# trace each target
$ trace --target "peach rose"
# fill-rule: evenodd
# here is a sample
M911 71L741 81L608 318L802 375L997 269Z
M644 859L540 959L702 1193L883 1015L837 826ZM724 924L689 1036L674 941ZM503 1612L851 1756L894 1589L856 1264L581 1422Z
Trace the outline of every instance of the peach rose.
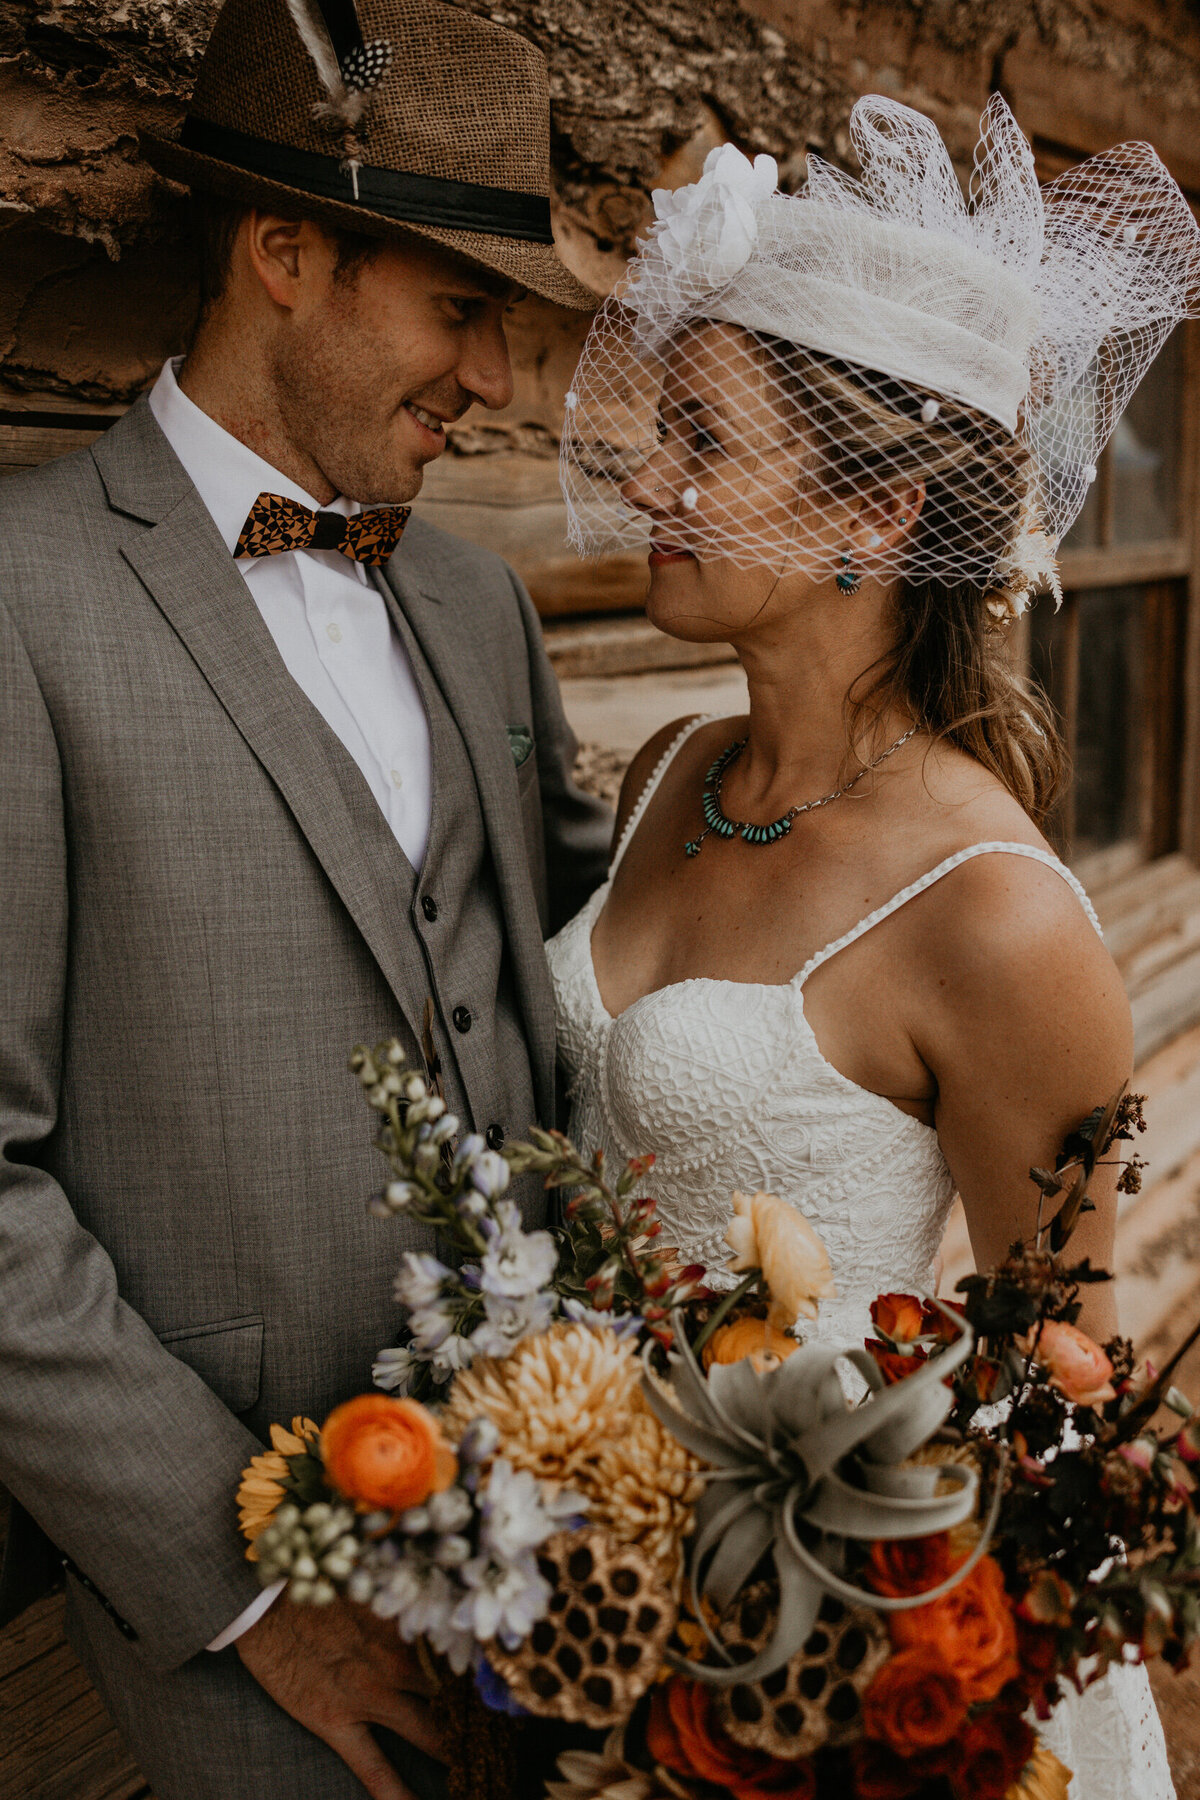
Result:
M1000 1568L993 1558L985 1556L961 1582L942 1598L892 1615L890 1622L892 1641L900 1648L919 1648L935 1654L959 1679L967 1703L992 1700L1008 1682L1019 1675L1015 1622Z
M799 1347L795 1339L771 1324L769 1320L752 1317L744 1317L718 1327L704 1348L701 1361L706 1370L715 1364L732 1364L748 1358L759 1374L776 1367Z
M436 1418L416 1401L368 1393L342 1404L329 1415L321 1432L320 1447L329 1481L339 1492L368 1510L399 1512L423 1503L431 1494L446 1489L457 1475L457 1458L444 1441Z
M774 1195L762 1192L749 1196L735 1191L732 1197L734 1216L724 1239L735 1254L727 1267L736 1274L760 1267L770 1296L769 1321L780 1330L788 1330L801 1315L814 1319L818 1316L818 1301L835 1293L831 1267L824 1245L800 1210Z
M967 1717L967 1699L956 1672L933 1647L918 1645L901 1649L885 1663L870 1685L863 1699L863 1726L868 1737L879 1740L901 1756L920 1755L946 1743L957 1734Z
M1032 1347L1034 1359L1049 1371L1051 1384L1069 1400L1079 1405L1094 1406L1117 1397L1111 1382L1114 1367L1105 1352L1077 1327L1061 1321L1046 1321L1020 1345L1027 1355Z

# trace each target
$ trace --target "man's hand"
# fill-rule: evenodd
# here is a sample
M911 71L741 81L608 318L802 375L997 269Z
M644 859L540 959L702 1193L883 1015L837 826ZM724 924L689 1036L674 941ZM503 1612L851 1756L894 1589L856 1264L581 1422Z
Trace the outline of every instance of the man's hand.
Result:
M415 1800L376 1745L368 1726L382 1725L441 1761L447 1756L428 1701L432 1688L413 1652L400 1641L394 1621L381 1621L364 1608L342 1600L325 1607L296 1607L283 1596L234 1645L246 1668L274 1700L298 1722L328 1744L359 1779L372 1800Z

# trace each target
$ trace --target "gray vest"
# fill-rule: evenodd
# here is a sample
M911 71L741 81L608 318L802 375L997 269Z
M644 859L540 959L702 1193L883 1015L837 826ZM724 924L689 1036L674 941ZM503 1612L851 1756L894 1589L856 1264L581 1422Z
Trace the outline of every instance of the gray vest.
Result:
M488 846L474 773L460 731L433 672L389 585L375 578L410 659L430 728L433 801L429 840L419 877L414 871L348 753L334 747L338 776L397 931L413 934L421 949L425 986L405 996L408 1020L421 1020L427 999L433 1002L432 1035L448 1107L462 1120L462 1130L480 1132L494 1149L508 1136L524 1137L537 1116L528 1049L518 1005L494 868ZM545 1193L537 1177L524 1177L512 1189L528 1222L540 1222L545 1212ZM423 1048L410 1025L402 1021L397 1032L415 1064L423 1061Z

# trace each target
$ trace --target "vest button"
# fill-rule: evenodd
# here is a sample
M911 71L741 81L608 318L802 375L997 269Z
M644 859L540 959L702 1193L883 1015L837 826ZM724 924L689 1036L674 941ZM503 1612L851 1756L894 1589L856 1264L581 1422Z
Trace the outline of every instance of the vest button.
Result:
M470 1030L472 1023L472 1014L466 1006L458 1006L453 1011L452 1018L454 1026L459 1032L464 1034Z
M426 920L432 923L437 919L439 910L435 899L427 894L422 897L421 903L422 911Z
M494 1122L487 1127L485 1138L488 1148L494 1152L500 1152L505 1139L504 1127L498 1122Z

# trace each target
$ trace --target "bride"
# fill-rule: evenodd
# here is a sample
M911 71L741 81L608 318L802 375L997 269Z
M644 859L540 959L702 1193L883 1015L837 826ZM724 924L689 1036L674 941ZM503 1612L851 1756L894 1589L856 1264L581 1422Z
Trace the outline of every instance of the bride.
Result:
M658 220L619 293L598 317L568 399L563 478L579 547L649 545L648 617L677 639L732 644L748 678L745 717L678 721L643 746L624 781L609 880L549 946L576 1140L620 1158L650 1147L664 1237L684 1260L722 1269L732 1190L772 1189L804 1211L826 1243L838 1288L815 1328L826 1337L861 1343L877 1292L929 1286L953 1193L961 1194L978 1265L991 1265L1032 1228L1036 1196L1027 1168L1051 1160L1066 1131L1129 1077L1133 1045L1128 1004L1086 894L1043 837L1063 758L1046 704L1011 670L1003 635L1036 586L1056 585L1052 550L1079 509L1114 418L1194 288L1199 235L1175 186L1147 146L1124 146L1038 191L1030 151L1002 100L988 106L969 207L930 122L891 101L866 99L851 116L861 182L811 160L802 195L778 194L774 163L722 149L694 187L656 198ZM1043 1734L1075 1775L1071 1800L1168 1800L1173 1788L1144 1670L1126 1668L1062 1705ZM1116 1194L1099 1180L1075 1246L1103 1267L1111 1263ZM1082 1324L1103 1342L1117 1329L1111 1290L1091 1288Z

